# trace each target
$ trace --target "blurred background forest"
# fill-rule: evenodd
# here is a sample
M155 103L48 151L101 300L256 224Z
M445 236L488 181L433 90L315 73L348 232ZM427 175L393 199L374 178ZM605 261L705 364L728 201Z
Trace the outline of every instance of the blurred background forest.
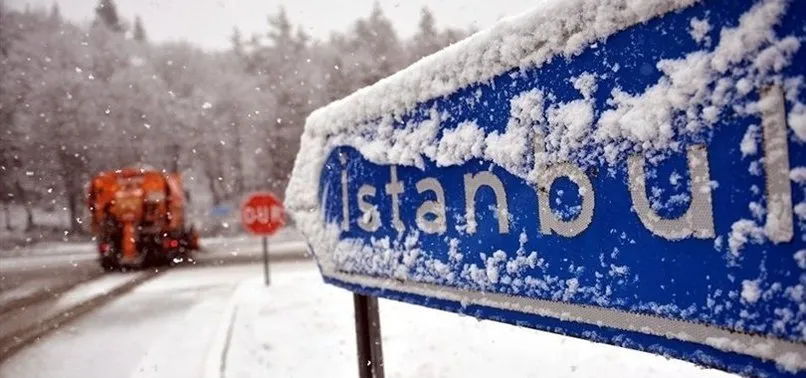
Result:
M314 40L281 9L267 16L265 33L243 36L235 26L231 36L231 49L209 53L187 43L151 43L140 19L128 20L119 16L113 0L99 0L93 22L83 25L64 21L56 4L50 9L12 10L0 0L0 207L0 236L12 236L25 242L54 237L67 238L85 233L85 193L89 178L99 171L143 164L159 169L183 171L193 210L204 232L213 233L227 229L226 216L237 207L244 193L254 190L269 190L282 195L287 182L307 115L317 108L372 83L469 34L470 30L438 29L432 13L423 8L416 33L411 39L400 38L379 6L363 18L356 20L348 32L331 34L329 40ZM209 220L216 212L225 218Z

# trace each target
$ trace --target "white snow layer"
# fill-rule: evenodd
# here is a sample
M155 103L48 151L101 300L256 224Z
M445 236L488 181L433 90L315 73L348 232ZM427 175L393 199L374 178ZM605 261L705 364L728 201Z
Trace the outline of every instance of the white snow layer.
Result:
M797 263L800 268L806 270L806 250L798 250L793 256Z
M789 113L787 122L792 129L799 138L799 139L806 142L806 106L800 103L796 103L794 107Z
M744 300L750 303L756 303L761 296L761 291L759 287L759 280L744 280L742 283L742 291L741 295Z
M741 142L740 147L743 156L748 156L755 155L758 151L758 143L761 137L761 131L759 125L752 125L748 127L748 128Z
M622 378L737 377L730 374L651 354L489 321L479 321L474 318L389 300L379 299L385 373L387 377L411 378L512 376L517 377L617 377ZM230 378L268 377L357 377L355 337L352 298L350 293L322 283L315 267L292 271L278 272L267 289L258 278L246 283L236 303L237 313L222 376Z
M533 11L501 21L492 28L474 35L422 60L391 76L314 112L308 120L312 128L337 134L362 123L381 117L402 115L421 102L449 94L456 89L484 82L514 67L538 67L558 55L569 57L578 54L590 44L625 28L664 13L690 5L695 0L666 0L650 2L611 0L592 2L585 0L547 0Z
M707 34L711 31L712 27L707 19L702 19L693 18L690 22L690 26L691 28L690 33L692 37L696 42L701 43L708 41L708 36Z
M445 130L437 148L437 158L436 162L438 166L449 166L459 164L472 158L477 158L482 156L484 139L484 133L475 122L462 122L455 129Z
M806 167L795 167L790 170L790 179L794 182L795 182L799 184L806 184Z

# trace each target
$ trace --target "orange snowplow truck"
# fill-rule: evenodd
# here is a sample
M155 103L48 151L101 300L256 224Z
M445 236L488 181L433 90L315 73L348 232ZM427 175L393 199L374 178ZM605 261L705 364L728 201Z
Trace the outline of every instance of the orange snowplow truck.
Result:
M169 263L177 259L183 259L199 248L198 235L193 228L187 228L185 217L185 200L181 177L179 174L165 173L151 169L130 168L99 173L91 181L88 196L88 206L92 216L92 231L97 240L100 264L104 269L113 270L122 267L138 268L148 265Z

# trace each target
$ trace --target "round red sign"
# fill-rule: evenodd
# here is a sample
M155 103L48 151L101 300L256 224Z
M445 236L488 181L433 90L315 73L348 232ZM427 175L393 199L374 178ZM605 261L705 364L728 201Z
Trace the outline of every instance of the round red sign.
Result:
M285 213L281 202L272 193L253 193L244 201L241 207L241 222L246 231L258 235L271 235L285 225Z

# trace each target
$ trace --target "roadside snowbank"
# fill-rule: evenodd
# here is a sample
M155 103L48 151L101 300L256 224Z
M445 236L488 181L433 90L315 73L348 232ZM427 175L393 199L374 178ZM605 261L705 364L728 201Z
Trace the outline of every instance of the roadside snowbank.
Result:
M692 364L645 353L488 321L479 321L473 318L382 299L380 303L386 372L388 377L475 377L498 376L539 377L732 377L728 373L698 367ZM267 377L357 377L352 296L349 292L324 284L315 268L308 264L296 264L294 268L275 275L271 286L267 289L257 277L244 283L235 304L235 320L228 349L224 374L228 378Z
M202 238L200 242L202 248L209 251L226 249L235 254L244 253L258 252L262 251L262 245L259 237L244 233L237 235L209 237ZM303 237L298 230L291 227L285 227L269 238L269 247L271 250L271 244L304 241Z

